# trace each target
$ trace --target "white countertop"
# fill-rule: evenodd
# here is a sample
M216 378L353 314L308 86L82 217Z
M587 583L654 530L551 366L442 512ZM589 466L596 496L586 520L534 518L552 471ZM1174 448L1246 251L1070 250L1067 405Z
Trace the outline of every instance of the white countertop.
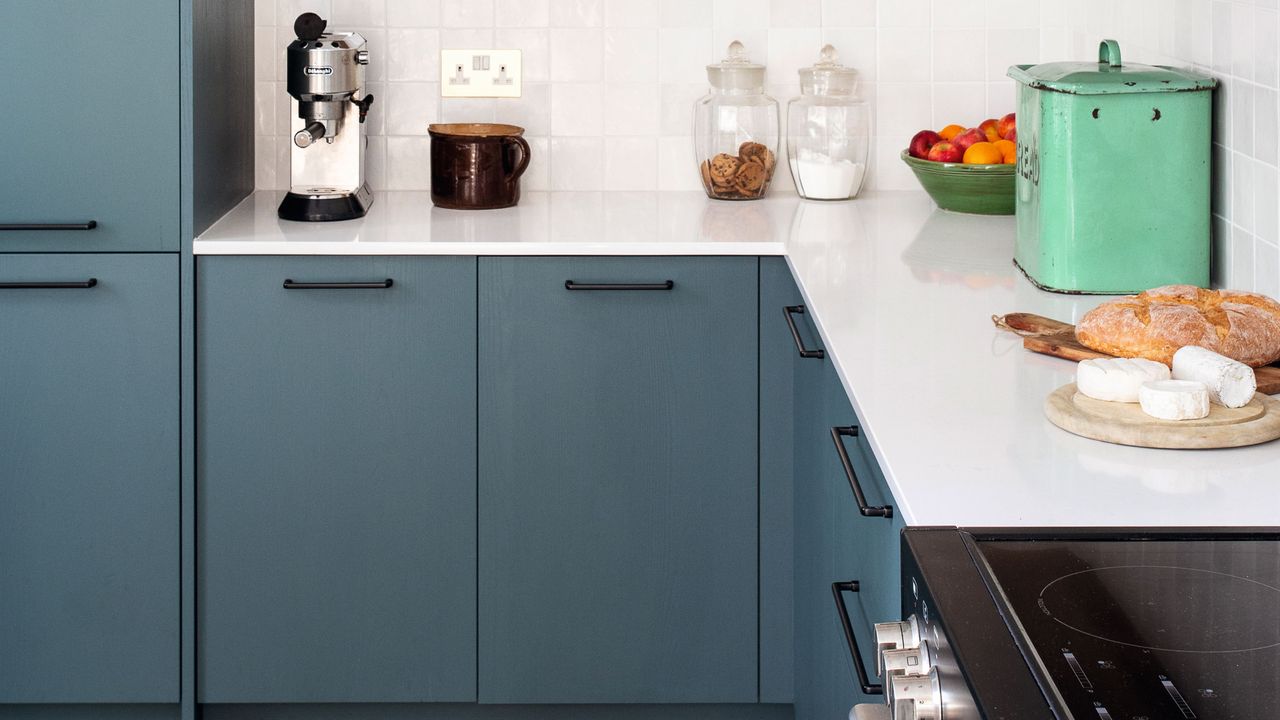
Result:
M907 524L981 526L1280 526L1280 442L1232 450L1182 451L1129 448L1078 438L1049 424L1041 409L1046 394L1073 379L1073 363L1025 352L1018 337L994 329L990 316L1021 310L1073 322L1101 299L1045 293L1034 288L1012 267L1014 220L938 212L925 194L873 193L852 203L803 202L786 194L753 204L714 202L696 193L530 193L517 209L479 213L434 210L425 194L383 192L365 220L325 225L281 223L274 214L279 193L257 193L195 242L196 254L442 254L785 255L894 493L896 504Z
M784 255L786 230L773 224L788 218L796 198L785 196L750 202L709 202L702 193L674 192L527 192L517 207L497 210L468 211L434 208L428 192L378 192L367 216L358 220L327 223L306 223L280 220L276 214L283 192L260 191L253 194L194 241L194 254L442 255Z

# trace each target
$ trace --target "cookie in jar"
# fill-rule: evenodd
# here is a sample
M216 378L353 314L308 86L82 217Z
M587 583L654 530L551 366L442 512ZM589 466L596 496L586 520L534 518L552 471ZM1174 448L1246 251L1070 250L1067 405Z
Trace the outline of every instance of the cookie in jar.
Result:
M711 91L695 104L695 148L702 184L709 198L726 200L749 200L761 198L766 194L776 168L779 131L779 107L778 102L764 93L765 66L751 62L743 45L736 40L730 45L726 60L706 67Z

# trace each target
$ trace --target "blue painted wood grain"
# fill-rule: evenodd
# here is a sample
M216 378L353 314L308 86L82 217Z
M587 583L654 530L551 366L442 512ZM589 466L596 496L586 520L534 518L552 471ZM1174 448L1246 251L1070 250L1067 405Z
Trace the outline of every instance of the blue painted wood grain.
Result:
M481 258L480 263L480 701L487 703L592 703L756 702L757 698L757 258ZM582 292L565 290L565 280L598 283L675 282L671 291Z
M202 257L197 262L198 671L201 702L435 702L475 700L476 687L476 375L475 258ZM386 290L284 290L283 280L334 282L387 280L395 282Z
M5 69L6 122L0 136L0 223L78 223L95 220L99 227L90 231L0 232L0 252L65 252L178 251L180 239L180 22L179 3L171 0L6 0L0 4L0 27L6 28L6 40L0 44L0 63Z
M794 534L797 397L798 375L822 367L823 360L799 357L786 322L783 308L804 303L784 258L763 257L760 268L760 700L767 703L792 703L794 698L794 615L795 555ZM796 317L806 337L814 338L806 317ZM819 346L810 339L810 348Z
M179 692L179 374L178 259L176 255L16 255L0 256L0 282L98 281L92 289L56 290L0 289L0 703L175 703Z

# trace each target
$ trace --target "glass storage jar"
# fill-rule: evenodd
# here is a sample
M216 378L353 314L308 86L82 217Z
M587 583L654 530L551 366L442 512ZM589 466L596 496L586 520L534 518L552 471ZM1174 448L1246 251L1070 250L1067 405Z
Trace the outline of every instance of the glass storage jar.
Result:
M743 44L735 40L729 47L725 61L707 66L710 93L695 103L695 151L703 187L710 198L728 200L753 200L765 195L776 168L780 118L779 102L764 93L765 66L750 62Z
M797 192L806 199L843 200L857 196L866 174L870 138L870 109L868 103L857 98L857 72L853 69L842 66L833 47L826 44L816 65L800 70L801 95L788 102L788 149L789 165Z

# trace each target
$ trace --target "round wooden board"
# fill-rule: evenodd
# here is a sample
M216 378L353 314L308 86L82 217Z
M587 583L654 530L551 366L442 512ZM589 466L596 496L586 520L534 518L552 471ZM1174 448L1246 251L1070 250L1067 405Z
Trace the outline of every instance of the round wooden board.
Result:
M1118 444L1151 448L1184 449L1212 449L1248 446L1267 442L1280 438L1280 400L1258 393L1246 407L1232 409L1212 403L1209 416L1200 420L1172 421L1161 420L1146 415L1137 403L1117 403L1100 401L1081 395L1074 384L1068 384L1051 393L1045 401L1045 414L1052 423L1069 432L1092 439Z

